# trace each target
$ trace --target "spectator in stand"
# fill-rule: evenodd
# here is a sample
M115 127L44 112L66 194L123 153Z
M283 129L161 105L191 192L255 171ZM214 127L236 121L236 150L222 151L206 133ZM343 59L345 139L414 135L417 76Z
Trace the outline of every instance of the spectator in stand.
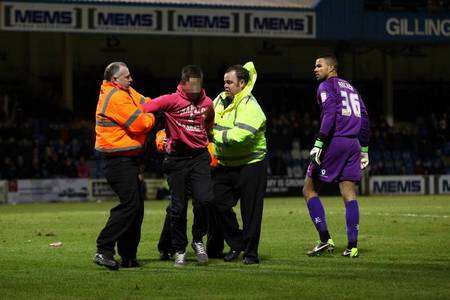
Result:
M3 174L2 173L3 178L8 180L17 179L17 170L15 165L11 158L9 156L5 156L7 157L4 157L2 166L1 167Z
M84 156L81 156L78 161L76 165L77 172L77 176L80 178L89 178L90 176L90 169L86 161Z
M29 166L26 165L24 157L22 155L18 155L16 158L16 165L17 179L25 179L32 178L32 174L30 174L29 170L30 170Z
M32 178L39 179L47 178L48 176L48 172L45 165L41 165L39 159L39 157L35 156L32 160L30 171Z
M62 166L62 168L61 172L63 177L72 178L76 178L77 176L77 169L73 160L71 157L66 157Z
M46 160L48 168L49 174L49 175L51 178L55 178L62 177L63 173L62 171L62 167L63 167L60 160L60 156L56 153L51 153L50 159Z

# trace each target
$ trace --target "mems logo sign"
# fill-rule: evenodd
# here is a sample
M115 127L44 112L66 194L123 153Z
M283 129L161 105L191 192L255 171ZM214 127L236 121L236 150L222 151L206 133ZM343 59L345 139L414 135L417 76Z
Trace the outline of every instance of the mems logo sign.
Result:
M197 10L186 9L182 10L170 10L167 12L168 20L168 31L171 33L180 32L188 32L192 34L203 34L212 35L216 34L225 35L235 35L239 33L240 17L239 13L218 10L218 11L205 10L201 11Z
M373 194L425 194L425 180L423 176L374 176L370 178L370 193Z
M245 13L245 33L249 35L259 35L279 37L292 37L315 38L315 13L300 12L296 13L284 12L283 13L279 12L273 13L269 15L263 12L255 12L251 13Z
M80 8L70 6L47 4L35 4L31 5L27 3L16 3L12 4L3 4L3 28L10 29L28 31L38 30L47 31L78 31L82 25L82 12Z
M120 7L101 7L97 8L88 8L88 29L94 31L134 33L148 33L152 31L161 31L162 27L162 15L161 11L155 10L145 10L133 7L125 10Z
M227 9L189 8L179 7L175 8L144 5L117 5L61 4L21 2L0 2L1 21L0 28L4 30L18 31L40 31L126 33L184 35L240 36L286 38L315 38L315 13L298 11L240 10L231 11Z

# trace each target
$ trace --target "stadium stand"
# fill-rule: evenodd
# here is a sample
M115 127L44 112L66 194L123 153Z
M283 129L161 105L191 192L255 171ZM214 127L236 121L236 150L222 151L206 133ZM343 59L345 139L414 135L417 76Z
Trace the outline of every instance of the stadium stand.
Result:
M50 121L46 118L28 117L19 106L6 110L2 109L3 118L0 124L0 179L47 178L69 178L102 177L102 172L93 149L94 134L93 129L94 124L85 114L76 116L70 114ZM448 109L439 113L432 113L424 117L416 115L414 122L399 122L390 127L377 111L370 111L372 137L370 155L371 159L370 175L450 174L450 142ZM318 128L316 107L313 94L314 82L301 84L261 84L262 88L256 91L268 116L268 131L270 174L300 178L304 177L309 160L309 151ZM152 166L146 169L153 176L161 174L152 162ZM303 99L297 99L299 94ZM54 114L60 116L63 112Z

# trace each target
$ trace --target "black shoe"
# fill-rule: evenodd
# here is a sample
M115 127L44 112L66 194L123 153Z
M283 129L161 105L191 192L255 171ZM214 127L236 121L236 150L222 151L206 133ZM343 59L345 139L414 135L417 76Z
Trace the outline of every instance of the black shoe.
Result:
M259 259L256 257L244 257L243 260L243 264L249 265L254 264L259 264Z
M162 261L168 261L173 259L173 253L166 251L160 251L160 254L159 259Z
M224 261L227 262L231 262L237 260L241 252L240 250L230 250L224 257Z
M108 256L104 254L100 253L96 253L93 259L93 262L101 266L103 266L111 270L118 270L119 268L119 264L112 256Z
M135 259L122 259L120 266L122 268L139 268L140 266L139 262Z

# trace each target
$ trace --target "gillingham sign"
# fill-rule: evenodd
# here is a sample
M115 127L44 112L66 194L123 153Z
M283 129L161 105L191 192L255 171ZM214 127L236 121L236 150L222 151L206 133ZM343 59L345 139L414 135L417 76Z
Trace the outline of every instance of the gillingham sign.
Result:
M1 29L13 31L48 31L71 32L116 33L156 34L177 35L203 35L226 36L270 37L281 38L316 38L315 12L299 11L236 10L197 8L175 8L148 6L123 6L101 5L95 6L83 4L58 4L15 2L1 2Z
M269 176L267 180L266 194L270 196L280 195L285 196L297 196L301 195L301 192L304 185L304 180L299 178L295 178L280 176Z
M386 33L391 36L421 36L450 37L450 18L442 19L420 18L389 18L386 22Z
M360 38L367 39L375 39L385 41L406 41L429 42L446 42L450 41L450 18L448 14L418 13L375 12L364 14L363 20L361 20L363 29L360 33Z

